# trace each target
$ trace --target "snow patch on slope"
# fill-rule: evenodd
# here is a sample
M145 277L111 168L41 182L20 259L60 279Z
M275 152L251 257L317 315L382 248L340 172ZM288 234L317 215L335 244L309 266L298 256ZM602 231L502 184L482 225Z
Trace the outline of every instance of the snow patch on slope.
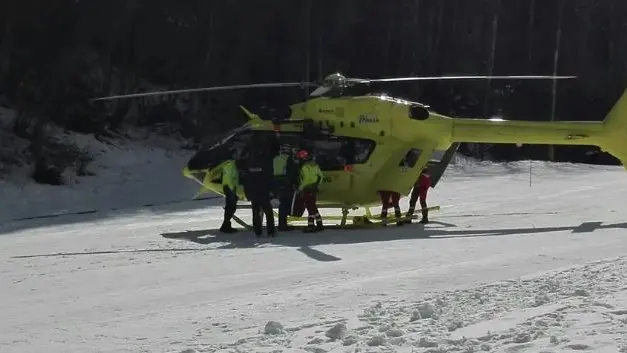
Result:
M627 352L627 257L592 263L556 272L468 289L439 293L416 302L404 301L380 302L366 309L358 317L333 319L292 327L274 321L259 329L259 335L242 338L231 344L217 345L213 344L191 345L183 352L242 352L246 351L267 352L281 351L322 353L331 352L482 352L551 352L568 351Z
M160 136L140 131L131 132L131 139L114 141L112 145L96 140L93 136L73 133L56 135L64 142L73 144L91 153L95 160L88 165L87 170L96 175L78 177L71 169L63 175L68 185L55 186L38 184L31 179L32 165L12 170L9 176L0 182L2 193L0 200L0 222L22 218L95 210L136 207L146 204L157 204L191 199L199 189L196 183L183 177L181 170L194 151L180 149L185 141L174 138Z

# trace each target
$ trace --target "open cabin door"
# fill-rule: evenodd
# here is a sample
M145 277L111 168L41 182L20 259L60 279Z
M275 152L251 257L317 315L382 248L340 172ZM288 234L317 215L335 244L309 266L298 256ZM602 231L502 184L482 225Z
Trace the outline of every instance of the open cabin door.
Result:
M460 143L454 143L443 153L437 151L432 155L432 159L428 162L428 166L432 181L432 187L435 187L457 151L459 147ZM439 153L442 156L438 156Z

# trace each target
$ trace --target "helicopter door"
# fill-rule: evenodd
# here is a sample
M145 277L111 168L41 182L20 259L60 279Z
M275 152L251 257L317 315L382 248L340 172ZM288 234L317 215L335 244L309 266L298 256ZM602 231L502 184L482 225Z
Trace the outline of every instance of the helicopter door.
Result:
M346 158L342 156L347 142L340 138L330 138L332 139L316 140L313 145L314 156L324 175L323 181L320 186L321 192L336 192L350 188L350 174L343 171L346 163Z
M461 143L453 143L443 154L439 159L429 161L428 167L431 175L432 181L432 186L435 187L450 163L452 159L455 155L460 144Z

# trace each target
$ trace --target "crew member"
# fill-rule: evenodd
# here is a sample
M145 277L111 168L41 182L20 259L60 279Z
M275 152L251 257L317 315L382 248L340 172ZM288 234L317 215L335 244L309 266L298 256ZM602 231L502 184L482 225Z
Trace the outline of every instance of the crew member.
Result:
M225 197L224 216L223 223L220 229L221 232L228 233L236 232L237 230L232 227L231 220L235 213L237 206L238 197L236 192L239 184L239 175L236 164L235 159L225 161L222 167L222 180L223 192Z
M427 168L424 168L415 184L410 196L409 207L407 214L408 221L406 222L410 223L414 213L417 199L419 199L422 210L422 218L420 222L424 224L429 223L428 216L427 202L426 202L428 190L431 186L431 177L429 173Z
M316 204L317 202L317 194L319 185L322 181L323 177L322 171L315 161L310 156L306 150L300 150L297 154L297 158L302 161L299 175L300 184L299 182L298 192L302 194L305 207L308 213L308 227L303 231L308 232L323 231L323 224L322 219ZM314 219L316 225L314 228Z
M399 203L400 199L400 193L392 191L379 191L380 196L382 204L381 219L383 225L387 225L388 219L387 220L388 212L388 208L393 207L394 208L396 223L399 226L403 225L401 211Z
M295 162L287 152L279 148L273 160L274 184L275 182L274 192L279 201L279 214L278 227L279 231L285 231L290 230L287 221L288 215L290 214L293 195L298 185L298 170Z
M244 189L247 199L251 202L253 225L254 232L258 238L262 233L263 215L265 214L267 230L267 235L271 237L276 235L273 211L271 203L270 194L273 185L272 170L272 161L267 150L260 145L253 145L254 150L250 152L245 164L246 176L244 179Z

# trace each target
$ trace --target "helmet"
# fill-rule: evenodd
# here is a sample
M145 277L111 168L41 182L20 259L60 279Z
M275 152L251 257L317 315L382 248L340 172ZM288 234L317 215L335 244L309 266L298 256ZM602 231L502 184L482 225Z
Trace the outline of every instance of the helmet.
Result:
M306 150L302 149L303 150L298 151L296 155L297 158L300 159L304 160L308 159L309 155L309 154Z

